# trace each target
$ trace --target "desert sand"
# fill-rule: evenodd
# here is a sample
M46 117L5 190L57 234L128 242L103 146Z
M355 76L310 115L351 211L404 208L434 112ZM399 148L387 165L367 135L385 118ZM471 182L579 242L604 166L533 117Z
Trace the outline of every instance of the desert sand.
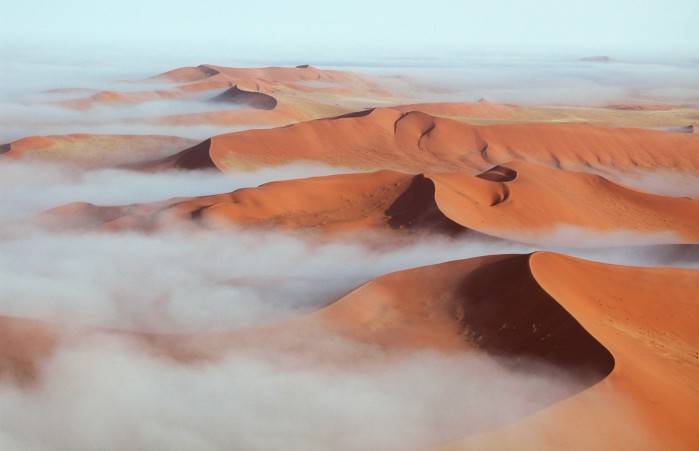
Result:
M623 243L623 234L630 234L648 244L699 243L699 200L655 195L616 184L598 175L566 171L521 161L511 161L474 176L464 173L429 173L415 175L386 170L372 173L336 175L268 183L256 188L245 188L231 193L188 199L176 199L150 204L102 207L84 203L71 204L52 210L49 216L83 227L158 229L169 224L191 222L206 227L275 227L343 232L373 229L440 230L447 233L458 233L470 230L495 237L534 243L559 242L566 245L594 245L565 232L569 228L614 235L617 242Z
M699 173L699 157L696 151L699 140L696 134L670 133L650 130L553 123L487 125L475 126L418 112L401 113L393 109L378 108L337 117L306 122L287 127L264 130L252 130L217 136L162 163L184 168L214 167L222 170L277 165L302 160L319 161L333 165L367 170L390 169L410 172L429 171L462 171L474 174L513 160L523 160L568 170L605 173L617 171L677 169Z
M62 89L51 105L81 115L105 109L122 112L115 124L163 124L178 130L204 124L237 129L200 140L169 135L72 134L27 136L1 146L0 165L49 163L86 172L106 168L146 177L168 177L180 184L182 174L241 177L258 170L283 171L287 164L326 165L333 175L288 178L204 196L188 196L127 204L96 204L77 198L22 222L0 222L0 243L8 249L41 249L52 240L86 239L86 251L66 263L72 272L87 271L89 280L119 280L120 275L104 272L104 254L118 260L121 243L144 239L143 261L129 261L119 268L136 280L137 292L117 283L104 292L55 278L45 269L25 276L26 261L17 257L17 274L57 298L115 299L114 314L130 311L123 303L153 303L156 315L153 328L95 326L71 319L71 311L31 309L35 299L16 287L0 299L0 387L20 400L51 386L66 357L82 356L88 368L96 356L81 353L80 343L122 345L131 359L147 361L167 376L190 371L198 377L228 362L250 362L286 382L302 374L316 394L327 388L316 380L346 380L366 391L357 375L366 369L379 393L410 375L392 379L375 369L433 358L486 362L490 370L458 380L464 386L503 373L516 382L546 374L551 393L508 393L499 415L481 423L470 417L430 420L422 442L385 445L369 433L361 447L462 449L699 449L699 331L699 261L699 197L699 137L692 126L699 114L693 106L630 99L594 107L568 104L525 106L487 101L426 101L425 94L397 89L404 78L316 68L305 64L294 67L233 68L207 64L178 68L134 83L152 84L149 89ZM335 259L319 261L300 283L329 296L306 310L289 308L285 294L249 299L243 279L276 280L250 259L251 274L236 274L230 259L193 275L170 267L170 261L184 258L172 236L194 245L214 237L223 249L244 235L257 240L232 258L242 262L279 240L279 256L305 248L304 258L313 262L320 246L337 246ZM207 284L234 306L239 299L292 310L286 319L246 323L216 331L182 332L172 319L180 311L217 313L197 288L182 306L169 303L198 283ZM382 254L400 257L400 270L368 279L349 291L330 291L333 280L358 278L346 271L347 258L379 259ZM486 242L500 251L471 258L434 256L435 265L421 266L401 254L407 242L425 253L445 242L454 247ZM508 251L524 243L538 249L556 245L575 253L578 249L630 254L633 265L612 264L549 251ZM352 448L340 439L354 432L333 423L306 446ZM663 268L643 261L641 251L673 245L684 254ZM273 449L293 435L293 429L262 416L261 421ZM260 405L294 391L282 382L278 392L252 393ZM159 102L172 108L130 118L128 111ZM172 254L155 264L149 259L159 242L170 243ZM330 396L317 402L330 418L339 400ZM132 266L165 276L157 281L125 270ZM643 189L626 185L629 176L656 181ZM679 196L664 195L657 180L676 185ZM210 443L241 445L223 431ZM454 396L450 404L488 403ZM614 60L591 56L583 62L597 65ZM452 406L432 405L419 408L448 412ZM210 398L236 404L222 392ZM357 253L348 252L349 243L362 243ZM61 253L44 255L61 265ZM167 397L177 401L189 387ZM92 302L75 306L90 313ZM236 384L241 375L223 374ZM113 250L97 254L99 245Z

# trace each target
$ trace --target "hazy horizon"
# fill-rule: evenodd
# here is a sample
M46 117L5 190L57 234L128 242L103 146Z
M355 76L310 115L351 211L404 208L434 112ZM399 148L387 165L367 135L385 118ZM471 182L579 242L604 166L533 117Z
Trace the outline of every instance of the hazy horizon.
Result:
M328 62L377 59L450 58L472 54L546 55L578 57L602 54L620 58L680 58L690 60L699 60L699 32L694 19L699 16L699 3L689 0L674 0L666 2L591 0L583 3L553 2L542 0L515 2L500 0L486 3L470 1L435 0L428 10L423 2L405 0L397 6L395 2L358 0L354 2L322 6L307 0L292 2L265 0L242 5L205 0L195 3L152 1L147 3L130 1L104 1L97 6L84 0L70 0L49 3L32 0L10 5L8 0L1 0L5 5L0 30L5 57L28 51L39 61L55 55L69 60L82 58L91 53L101 53L109 63L114 59L148 60L175 55L221 58L225 55L252 63L305 58Z

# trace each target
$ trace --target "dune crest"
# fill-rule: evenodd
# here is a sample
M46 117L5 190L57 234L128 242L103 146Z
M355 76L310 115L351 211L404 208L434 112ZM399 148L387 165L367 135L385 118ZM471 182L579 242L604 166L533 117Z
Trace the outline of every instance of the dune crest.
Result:
M630 172L639 170L678 169L699 173L699 138L695 135L640 129L617 128L558 123L481 125L476 126L419 112L402 113L393 109L378 108L332 118L315 120L280 128L237 132L213 137L208 149L197 147L198 160L210 159L211 165L223 170L278 165L301 160L311 160L365 170L390 169L411 172L437 171L442 172L463 171L475 174L512 160L522 160L567 170L606 173L617 171ZM193 151L188 149L180 154L183 158Z
M192 221L206 226L227 227L256 225L289 228L315 228L326 231L351 231L383 227L456 233L467 230L516 241L582 246L595 245L594 234L638 234L626 238L657 244L682 243L699 243L699 224L693 219L699 216L699 200L655 195L618 185L599 176L554 169L522 161L514 161L490 169L476 176L463 173L429 173L412 175L394 171L328 176L268 183L257 188L243 189L231 193L188 199L178 199L150 204L121 207L117 216L100 214L100 207L56 209L51 212L72 222L119 228L156 228L172 221L187 223ZM198 152L191 152L179 163L206 169L207 160L197 161ZM575 227L584 232L582 238L558 236L564 227ZM429 127L429 123L414 123L414 127Z
M345 71L325 70L308 65L304 67L283 67L275 66L255 68L236 68L219 66L208 64L204 64L196 67L186 67L175 69L151 78L155 79L173 81L181 83L197 82L214 77L224 76L233 79L256 79L283 82L323 81L328 82L354 83L360 81L362 86L367 83L363 81L371 78L364 75Z

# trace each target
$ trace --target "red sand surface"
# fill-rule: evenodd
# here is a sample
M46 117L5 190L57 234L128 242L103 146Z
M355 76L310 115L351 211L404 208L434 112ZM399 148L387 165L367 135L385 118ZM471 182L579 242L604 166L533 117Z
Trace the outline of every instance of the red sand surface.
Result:
M642 129L617 128L559 123L480 125L476 126L419 112L401 113L392 109L379 108L333 118L316 120L280 128L245 131L216 136L202 144L184 151L163 164L186 168L215 167L222 170L279 165L295 161L320 161L328 164L365 170L392 169L410 172L435 171L462 171L476 174L493 166L520 159L548 166L577 171L617 171L677 169L699 173L699 138L696 134L674 133Z
M476 176L463 173L430 173L413 175L392 171L318 177L269 183L256 188L248 188L225 194L120 207L99 207L89 204L75 204L53 210L53 214L72 223L111 228L131 228L152 229L176 221L190 221L210 227L253 226L320 229L326 231L356 231L369 228L420 229L454 232L470 230L497 237L530 242L546 242L567 226L591 233L634 233L645 243L699 243L699 200L655 195L622 186L596 175L560 170L522 161L514 161L490 169ZM584 237L580 242L563 242L570 245L585 245Z

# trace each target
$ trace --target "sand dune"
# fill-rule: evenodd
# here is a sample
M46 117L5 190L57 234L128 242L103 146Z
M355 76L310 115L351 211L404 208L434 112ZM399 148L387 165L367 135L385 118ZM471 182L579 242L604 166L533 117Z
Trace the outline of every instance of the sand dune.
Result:
M153 229L173 222L186 223L193 221L208 226L226 227L242 225L297 228L302 227L318 228L330 231L346 231L386 225L388 219L384 213L390 206L409 186L413 176L392 171L382 171L378 173L339 175L269 183L256 188L238 190L232 193L188 199L175 199L158 203L128 206L100 207L84 203L72 204L52 210L51 213L74 225L93 227Z
M475 175L495 165L518 159L568 170L605 173L614 171L629 172L637 170L678 169L699 173L699 140L696 135L637 129L627 129L570 124L508 124L475 126L418 112L404 113L391 109L378 108L328 119L322 119L269 130L253 130L221 135L211 138L207 145L183 151L172 163L175 167L187 167L185 162L193 160L225 171L229 168L250 168L282 164L300 160L321 161L330 164L367 170L391 169L409 172L440 171L465 171Z
M433 190L436 205L445 216L465 227L499 237L537 242L556 242L567 245L585 245L589 237L575 238L571 236L556 237L561 227L571 226L596 232L632 232L643 236L644 243L659 242L699 242L699 226L692 218L699 217L699 200L659 196L621 186L599 176L558 170L521 161L515 161L494 168L475 177L468 177L462 174L426 174L433 186L422 188ZM615 236L613 241L622 244L625 237ZM629 237L635 242L640 237Z
M69 135L34 136L24 138L2 146L0 153L0 158L29 160L36 159L77 164L82 167L91 168L111 167L119 165L139 163L156 159L175 153L182 148L192 144L194 140L170 136L146 135L108 135L73 134Z
M616 104L598 107L550 106L526 106L494 103L485 99L475 102L413 103L390 107L401 112L419 111L434 116L449 118L473 124L528 123L573 123L604 126L666 129L678 129L697 120L697 110L689 107L667 104L651 104L644 102L631 100L625 104Z
M64 99L54 102L61 106L79 110L88 110L96 106L120 108L132 107L150 102L172 102L171 114L164 114L165 108L155 109L151 116L141 117L133 122L172 126L211 125L239 125L279 126L312 119L343 114L362 106L373 105L376 99L387 96L394 100L398 98L378 88L378 78L351 72L324 70L305 65L293 67L237 68L206 65L176 69L149 79L147 89L118 91L114 90L86 91L91 95L83 96L85 90L63 90L68 94L81 94L81 97ZM155 81L169 82L167 86L152 88ZM221 102L206 102L212 98ZM208 104L210 111L205 111ZM221 108L227 105L231 108Z
M693 270L632 268L600 264L548 253L536 253L530 259L531 274L545 291L554 298L593 336L614 356L614 370L604 381L579 395L514 425L459 444L453 448L493 449L514 447L531 449L580 447L595 448L657 449L661 448L694 449L699 445L699 432L694 424L699 404L699 394L695 388L699 372L696 349L699 345L699 336L694 326L698 310L699 274Z
M250 79L273 80L277 82L304 82L309 80L336 83L354 83L369 79L367 76L343 71L323 70L311 66L246 68L234 68L205 64L194 67L183 67L152 77L156 79L172 81L183 83L197 82L221 75L235 79Z
M173 103L172 114L156 114L148 117L138 118L138 122L173 126L210 124L223 125L248 125L279 126L324 117L347 113L361 106L374 105L375 99L387 96L395 101L396 97L380 89L378 79L365 75L342 71L322 70L311 66L250 68L231 68L207 65L181 68L153 77L150 81L166 81L177 85L141 91L97 91L86 97L66 99L56 102L62 106L84 111L97 105L118 107L132 106L155 101L171 101L188 102L199 105L198 110L210 105L211 111L187 112L181 104ZM206 94L216 102L206 102Z
M402 229L456 232L471 230L496 237L519 241L580 246L606 244L595 241L595 234L610 234L618 245L626 239L641 240L646 244L699 243L699 200L654 195L615 184L599 176L554 169L522 161L514 161L488 170L476 176L463 173L428 173L415 176L393 171L318 177L269 183L256 188L242 189L232 193L188 199L176 199L159 203L118 207L99 207L89 204L77 204L53 210L53 214L78 225L149 229L165 226L173 221L187 223L191 221L213 227L250 226L320 229L326 231L347 231L381 227Z
M471 440L461 444L485 447L569 447L590 443L592 447L637 444L647 448L662 443L691 448L699 445L699 436L693 426L699 407L699 395L693 387L698 374L695 355L699 337L695 330L699 273L693 270L625 267L593 263L548 252L529 255L506 255L475 258L399 272L375 279L316 313L277 324L230 333L189 336L130 334L163 358L168 355L184 363L213 358L232 349L248 346L278 346L291 336L301 336L306 340L331 332L359 342L371 343L396 356L423 348L452 353L483 353L495 358L507 358L513 372L527 367L532 361L547 362L579 376L585 381L584 391L520 421L485 435L473 436L481 431L452 431L449 435L472 435ZM27 383L41 377L40 361L50 354L63 335L85 333L84 329L6 317L1 322L0 369ZM634 406L645 435L632 427L618 427L619 415L625 415L627 406ZM577 425L595 424L606 420L617 426L597 429L592 437ZM576 421L560 421L574 416Z

